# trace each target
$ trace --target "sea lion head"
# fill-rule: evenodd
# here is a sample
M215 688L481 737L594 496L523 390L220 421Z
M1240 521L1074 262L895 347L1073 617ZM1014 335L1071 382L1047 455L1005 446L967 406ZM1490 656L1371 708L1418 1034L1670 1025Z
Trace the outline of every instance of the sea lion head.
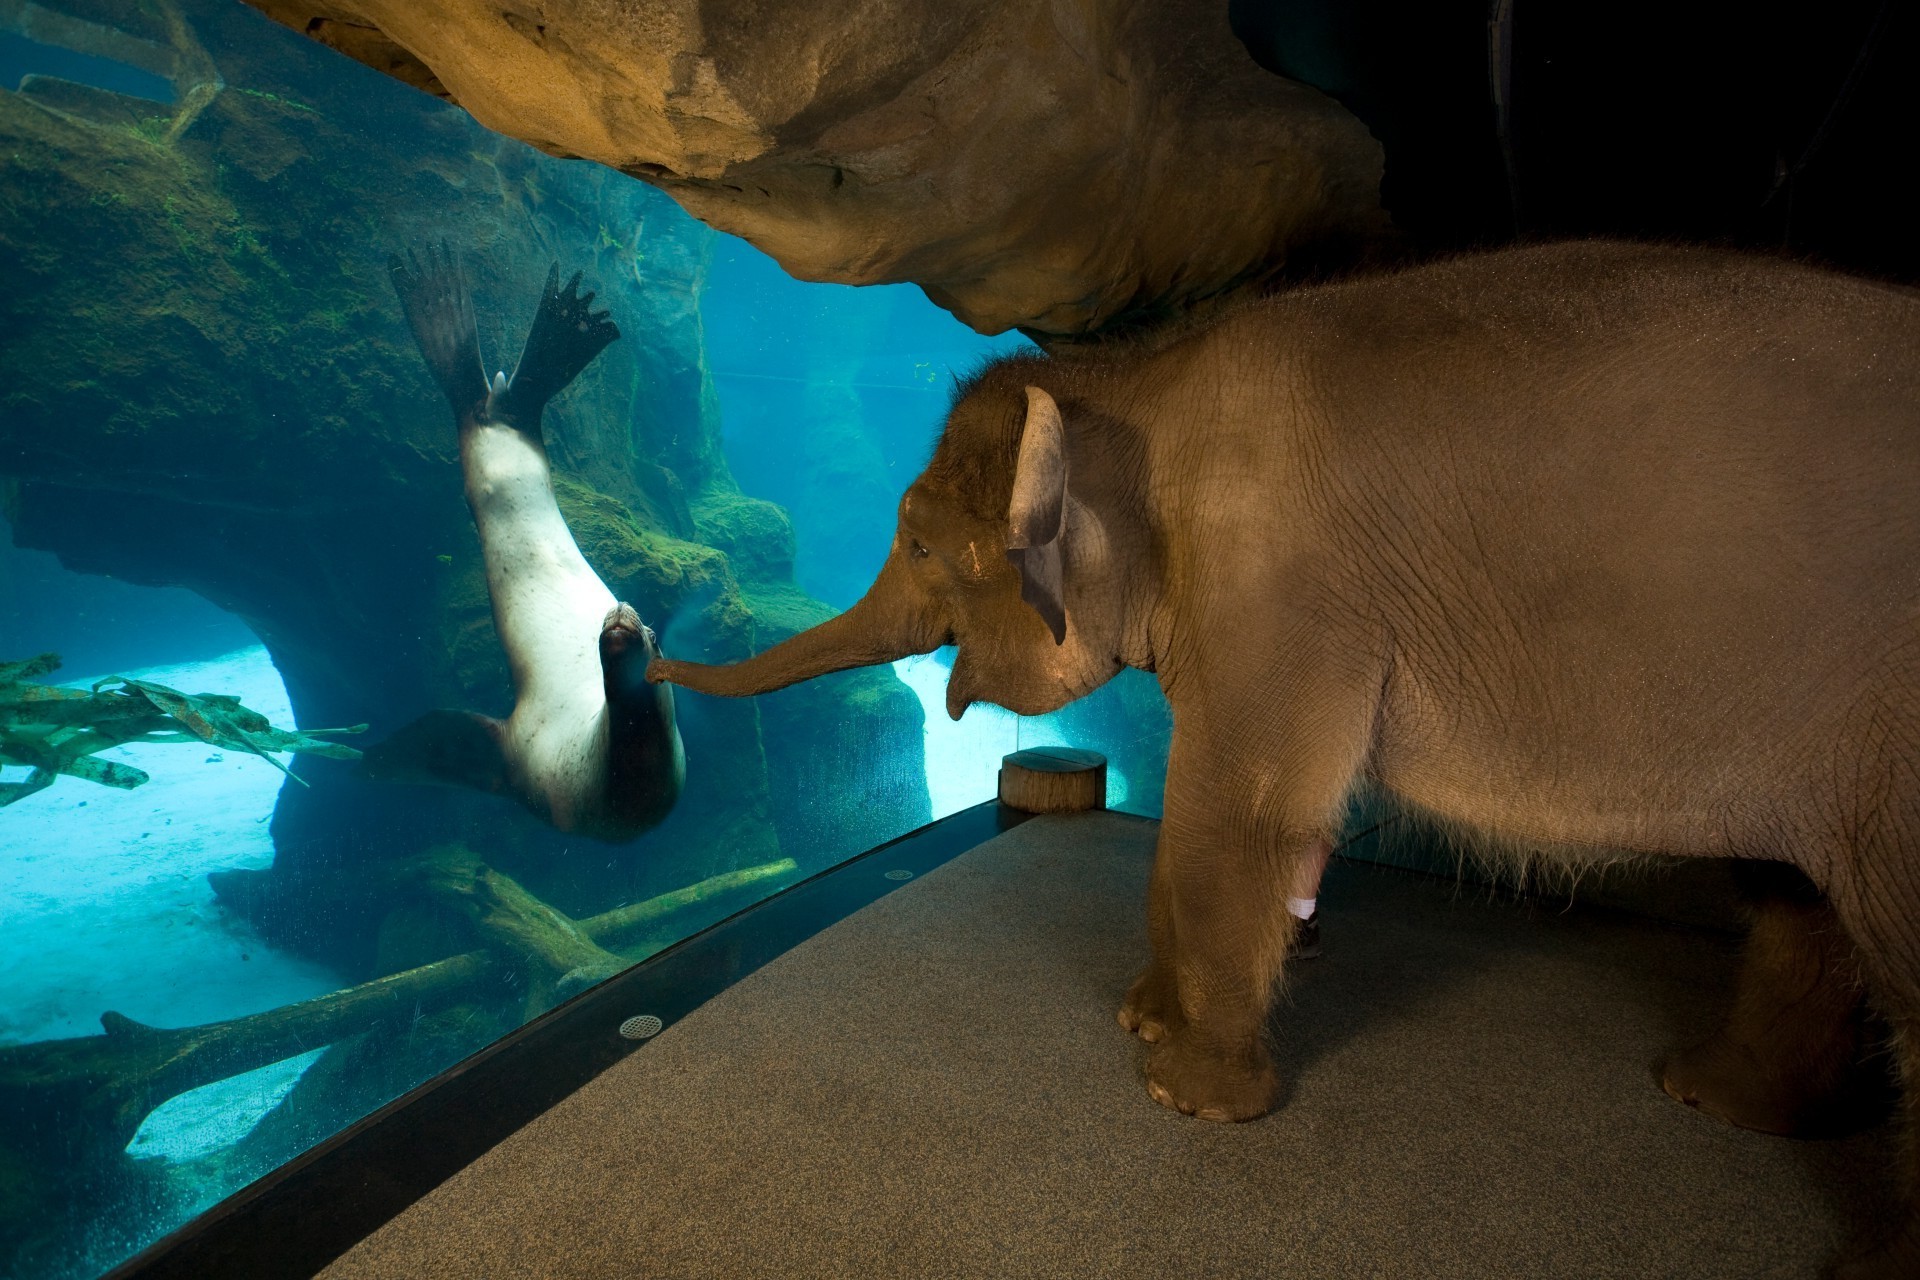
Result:
M624 602L617 602L604 621L599 643L603 669L610 672L613 668L637 661L642 674L647 663L659 655L657 637L654 631L643 623L635 609Z
M599 642L609 720L608 768L605 780L607 811L619 830L634 831L653 825L672 807L685 780L684 750L677 726L670 686L650 684L646 678L647 667L660 654L656 636L631 606L618 602L605 618Z

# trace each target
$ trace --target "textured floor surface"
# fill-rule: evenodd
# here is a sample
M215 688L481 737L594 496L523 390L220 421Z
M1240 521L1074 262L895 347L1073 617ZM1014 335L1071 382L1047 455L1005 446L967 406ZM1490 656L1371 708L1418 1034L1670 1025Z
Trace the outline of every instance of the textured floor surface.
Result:
M1652 1074L1668 1047L1707 1030L1731 981L1732 940L1608 913L1549 913L1366 864L1335 867L1322 893L1325 956L1298 966L1277 1024L1288 1097L1279 1114L1241 1127L1206 1124L1158 1108L1143 1091L1140 1046L1114 1023L1114 1010L1144 956L1143 899L1154 825L1131 818L1095 815L1034 820L894 893L725 992L481 1159L325 1271L329 1278L1118 1276L1213 1277L1802 1277L1884 1209L1892 1142L1884 1130L1842 1142L1792 1142L1734 1130L1666 1100Z

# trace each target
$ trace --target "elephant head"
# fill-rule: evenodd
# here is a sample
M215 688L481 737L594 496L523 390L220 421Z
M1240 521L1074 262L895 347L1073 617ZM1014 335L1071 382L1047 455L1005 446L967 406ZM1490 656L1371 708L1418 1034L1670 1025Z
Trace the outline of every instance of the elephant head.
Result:
M1069 486L1067 437L1060 410L1047 391L1027 385L1023 407L1008 384L988 374L954 406L932 463L902 497L890 553L870 590L849 610L738 664L715 666L658 658L647 676L711 695L743 696L776 690L825 673L886 663L955 643L957 653L948 687L947 710L955 720L975 701L993 702L1021 714L1043 714L1089 692L1120 669L1111 627L1096 624L1097 609L1080 607L1076 581L1101 579L1105 544L1099 520Z

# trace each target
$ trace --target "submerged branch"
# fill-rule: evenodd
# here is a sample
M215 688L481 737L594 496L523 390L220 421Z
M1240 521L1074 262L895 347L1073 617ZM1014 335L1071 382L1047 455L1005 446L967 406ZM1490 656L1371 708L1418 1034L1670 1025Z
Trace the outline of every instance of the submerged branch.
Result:
M431 850L414 863L411 872L423 881L427 891L464 915L487 942L533 963L542 987L553 983L564 996L626 968L626 961L597 945L584 926L535 896L512 878L482 863L470 850L454 844Z
M37 771L25 790L17 783L0 787L0 808L46 786L60 773L124 790L144 784L149 776L132 766L93 759L98 752L133 743L199 742L257 755L304 785L272 753L291 752L357 760L361 752L326 738L365 732L367 725L335 729L282 730L229 694L185 694L161 684L120 676L106 677L85 690L49 685L37 680L60 667L58 655L46 654L25 661L0 663L0 764L24 765Z
M172 1029L149 1027L113 1011L101 1015L105 1034L0 1047L0 1131L16 1150L44 1151L51 1160L67 1159L73 1146L88 1145L104 1156L123 1150L149 1112L180 1093L271 1064L477 992L486 982L504 977L507 967L498 952L480 949L267 1012L201 1026ZM575 923L509 879L473 861L475 912L484 933L517 959L531 956L562 975L586 962L606 977L628 963L597 945L694 904L797 871L791 858L727 873ZM446 882L458 887L457 869Z
M621 939L650 923L674 912L710 898L765 881L779 879L794 874L798 869L793 858L784 858L777 861L727 872L635 904L614 909L580 921L579 926L593 941L617 946Z
M177 1029L154 1028L112 1011L102 1015L103 1035L31 1043L0 1049L0 1112L11 1140L34 1135L47 1142L70 1143L77 1137L124 1148L148 1113L177 1094L315 1049L476 984L496 971L499 963L487 952L472 952L264 1013L216 1023Z

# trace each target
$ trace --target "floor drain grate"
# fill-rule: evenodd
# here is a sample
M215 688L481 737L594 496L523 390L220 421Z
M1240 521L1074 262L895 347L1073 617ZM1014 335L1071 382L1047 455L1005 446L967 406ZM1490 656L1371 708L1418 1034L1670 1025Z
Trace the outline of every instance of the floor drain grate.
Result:
M894 869L884 873L885 878L890 880L901 881L907 880L912 878L914 874L912 871L903 869Z
M639 1015L628 1018L619 1025L618 1031L622 1037L637 1041L648 1039L658 1034L663 1028L663 1021L655 1015Z

